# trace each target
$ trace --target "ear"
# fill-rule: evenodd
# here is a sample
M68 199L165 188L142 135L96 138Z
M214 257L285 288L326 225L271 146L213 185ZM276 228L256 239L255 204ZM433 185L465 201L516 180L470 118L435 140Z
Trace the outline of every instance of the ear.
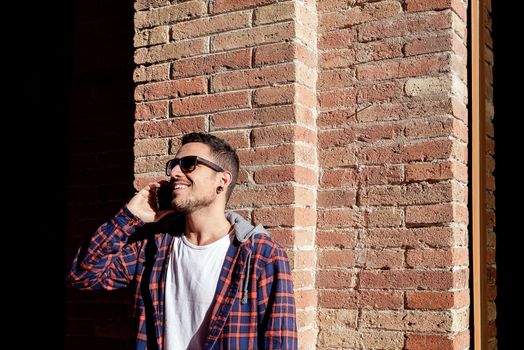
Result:
M225 171L220 173L219 174L219 184L221 187L222 185L225 190L228 188L232 181L232 176L231 172L227 171Z

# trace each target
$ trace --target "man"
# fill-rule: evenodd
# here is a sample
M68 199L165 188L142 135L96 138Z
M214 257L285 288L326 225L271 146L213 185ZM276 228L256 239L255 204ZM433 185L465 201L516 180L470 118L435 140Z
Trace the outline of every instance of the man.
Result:
M111 290L124 287L132 283L136 283L135 314L138 322L136 349L190 349L297 349L296 315L291 272L286 253L281 246L271 240L267 231L260 225L254 227L237 214L224 210L236 182L239 166L238 155L228 144L213 135L201 133L191 133L183 136L181 146L175 158L167 163L166 170L172 190L171 209L158 210L155 194L161 183L151 183L139 191L112 219L101 226L85 247L80 247L67 280L74 287L87 290L104 289Z

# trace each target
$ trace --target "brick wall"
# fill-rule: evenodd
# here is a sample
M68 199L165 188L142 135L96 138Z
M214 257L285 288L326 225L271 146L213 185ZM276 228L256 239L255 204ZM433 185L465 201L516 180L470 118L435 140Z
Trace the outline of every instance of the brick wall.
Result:
M81 243L88 239L99 225L115 214L134 192L133 183L133 84L132 80L133 64L133 10L127 1L113 1L109 2L84 0L78 0L71 6L74 26L69 33L71 62L68 74L70 81L68 98L67 139L67 162L68 166L66 240L68 268ZM129 349L134 342L132 338L131 307L133 294L130 289L113 292L85 292L67 288L65 348L77 350L88 349ZM63 33L56 34L63 39Z

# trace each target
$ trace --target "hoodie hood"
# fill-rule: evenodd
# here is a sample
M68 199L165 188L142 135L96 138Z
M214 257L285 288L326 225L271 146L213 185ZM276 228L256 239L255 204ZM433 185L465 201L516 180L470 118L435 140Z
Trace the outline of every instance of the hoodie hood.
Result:
M225 214L227 219L230 223L234 225L235 235L239 242L244 242L249 239L253 235L258 233L260 234L264 234L269 236L269 232L260 224L254 226L240 215L232 211L226 211Z

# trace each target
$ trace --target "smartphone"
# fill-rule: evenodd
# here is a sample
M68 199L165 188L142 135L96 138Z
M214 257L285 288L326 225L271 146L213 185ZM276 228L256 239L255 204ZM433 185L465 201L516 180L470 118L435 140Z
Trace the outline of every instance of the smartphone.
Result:
M173 199L173 188L171 183L167 182L162 182L160 188L159 186L156 190L156 204L157 210L165 210L172 209L171 204L171 203Z

